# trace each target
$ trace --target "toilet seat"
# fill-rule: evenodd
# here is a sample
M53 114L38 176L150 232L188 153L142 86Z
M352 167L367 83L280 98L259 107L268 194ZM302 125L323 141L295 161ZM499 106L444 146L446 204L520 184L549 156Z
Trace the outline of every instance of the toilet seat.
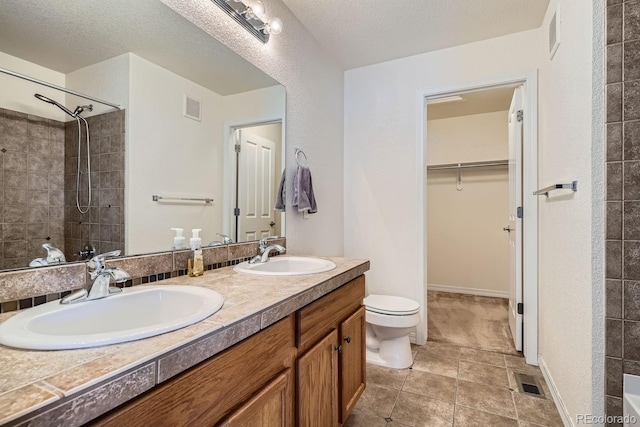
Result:
M415 301L406 298L395 296L371 294L364 299L364 303L367 311L385 315L400 316L408 316L418 313L420 308L419 304Z

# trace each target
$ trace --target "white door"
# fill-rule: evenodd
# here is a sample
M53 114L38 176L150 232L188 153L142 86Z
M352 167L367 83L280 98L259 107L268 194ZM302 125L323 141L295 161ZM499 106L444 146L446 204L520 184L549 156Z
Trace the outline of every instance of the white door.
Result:
M271 236L275 225L274 206L276 194L275 181L275 167L276 155L274 142L253 134L248 130L244 129L239 131L240 135L239 140L240 145L238 182L239 194L238 206L240 210L238 225L238 241L251 241Z
M523 303L522 280L522 219L518 217L518 208L522 206L522 157L523 123L522 119L524 112L523 91L522 87L517 87L514 92L508 116L509 124L509 226L505 228L509 235L509 323L516 350L523 351L523 317L521 308Z

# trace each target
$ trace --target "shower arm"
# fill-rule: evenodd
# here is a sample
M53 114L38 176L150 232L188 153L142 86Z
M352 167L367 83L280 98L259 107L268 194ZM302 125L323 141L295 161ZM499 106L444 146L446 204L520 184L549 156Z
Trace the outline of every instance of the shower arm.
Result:
M123 108L120 105L112 103L93 97L59 86L19 73L0 67L0 72L5 74L19 78L44 86L60 91L85 99L99 103L120 110Z

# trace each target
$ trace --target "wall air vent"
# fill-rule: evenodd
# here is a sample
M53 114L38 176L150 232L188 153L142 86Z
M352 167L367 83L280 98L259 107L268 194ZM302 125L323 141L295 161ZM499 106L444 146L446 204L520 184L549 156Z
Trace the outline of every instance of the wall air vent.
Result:
M185 94L184 99L184 111L183 113L185 117L189 118L194 120L201 121L201 102L198 100L190 96Z
M559 46L560 42L560 28L561 22L560 7L559 3L549 25L549 47L550 59L554 59L553 58Z

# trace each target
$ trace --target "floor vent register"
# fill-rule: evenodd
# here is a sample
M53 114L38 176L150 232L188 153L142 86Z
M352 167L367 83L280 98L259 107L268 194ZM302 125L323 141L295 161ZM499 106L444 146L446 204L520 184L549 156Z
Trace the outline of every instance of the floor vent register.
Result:
M531 375L515 372L515 376L520 392L527 395L544 398L544 393L536 378Z

